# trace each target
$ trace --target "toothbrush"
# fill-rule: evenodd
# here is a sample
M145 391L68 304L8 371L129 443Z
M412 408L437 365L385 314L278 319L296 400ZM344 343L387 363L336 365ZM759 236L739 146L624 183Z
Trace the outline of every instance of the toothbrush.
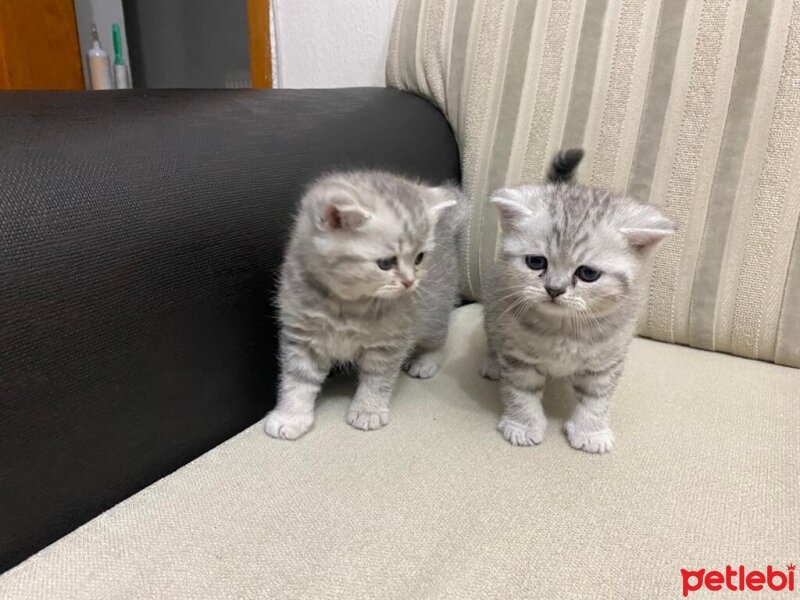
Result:
M124 61L122 47L121 29L118 23L112 24L112 36L114 51L114 69L117 89L130 89L130 81L128 69Z

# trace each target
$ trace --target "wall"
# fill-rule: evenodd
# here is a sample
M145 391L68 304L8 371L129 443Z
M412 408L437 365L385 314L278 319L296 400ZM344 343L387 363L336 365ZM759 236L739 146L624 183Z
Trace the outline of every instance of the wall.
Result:
M84 69L84 76L86 87L90 89L88 71L86 63L86 52L91 46L91 23L93 22L97 25L100 41L103 48L108 54L110 62L113 66L114 54L111 27L114 22L119 23L121 28L123 47L123 54L126 64L130 65L127 48L127 38L121 0L75 0L75 11Z
M272 0L276 50L275 65L275 87L302 88L364 86L385 86L385 64L392 21L397 0Z

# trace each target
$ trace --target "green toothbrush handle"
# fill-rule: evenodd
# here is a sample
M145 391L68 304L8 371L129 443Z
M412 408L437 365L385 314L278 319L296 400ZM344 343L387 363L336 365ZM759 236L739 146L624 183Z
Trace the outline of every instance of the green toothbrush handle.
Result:
M112 26L112 37L115 57L114 62L115 65L124 65L124 62L122 54L122 47L121 30L119 24L115 23Z

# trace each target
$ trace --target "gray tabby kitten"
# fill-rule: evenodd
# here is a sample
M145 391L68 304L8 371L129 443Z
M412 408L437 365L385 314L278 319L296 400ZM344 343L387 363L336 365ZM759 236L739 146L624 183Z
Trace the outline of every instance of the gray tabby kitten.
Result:
M442 361L450 313L457 299L457 263L455 240L461 213L458 190L450 187L430 187L383 172L366 171L330 174L316 181L303 197L283 266L278 301L281 326L281 371L277 407L266 416L265 432L274 438L297 439L313 426L315 400L331 367L338 363L353 363L359 368L359 384L347 414L347 422L361 430L376 429L388 423L390 398L400 369L404 366L410 375L421 378L433 377Z
M609 424L609 401L623 370L626 352L635 330L640 300L639 283L646 256L667 236L674 232L674 224L655 207L614 195L607 191L569 184L573 174L583 155L583 150L573 149L556 155L548 174L549 185L497 190L490 201L499 209L502 232L499 258L484 288L485 322L490 352L481 374L492 379L500 379L504 411L497 427L509 443L526 447L543 441L546 421L541 402L546 377L569 377L578 403L564 429L571 447L598 454L611 450L614 440Z

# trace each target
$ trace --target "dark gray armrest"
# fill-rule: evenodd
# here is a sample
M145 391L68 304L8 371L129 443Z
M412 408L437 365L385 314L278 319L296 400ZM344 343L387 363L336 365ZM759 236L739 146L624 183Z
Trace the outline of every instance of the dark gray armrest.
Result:
M273 403L276 374L276 326L272 306L278 269L295 205L305 184L324 170L375 166L437 182L458 179L458 152L446 120L427 102L399 91L376 89L302 91L140 91L97 93L0 93L0 507L0 572L116 503L201 454L262 417Z

